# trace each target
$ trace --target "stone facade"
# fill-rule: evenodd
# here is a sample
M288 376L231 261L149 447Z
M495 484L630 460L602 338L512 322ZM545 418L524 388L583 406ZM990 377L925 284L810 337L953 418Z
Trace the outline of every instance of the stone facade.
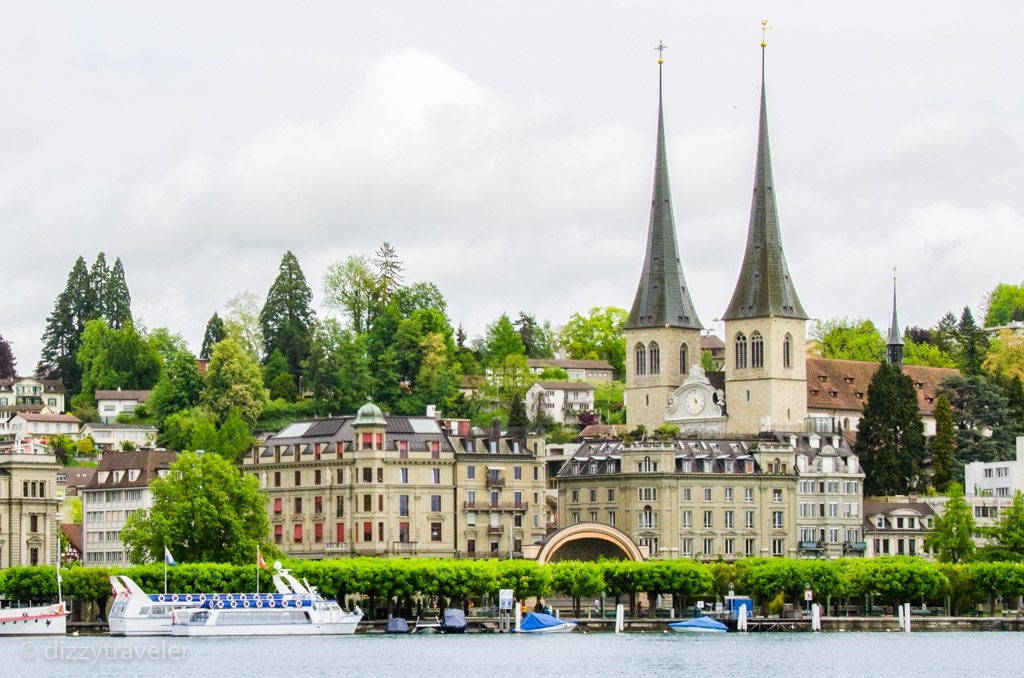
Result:
M35 565L53 565L59 557L58 543L60 502L57 491L57 472L59 468L54 455L44 446L30 442L4 444L0 449L0 568Z
M242 472L253 473L267 492L272 541L291 557L317 559L348 556L443 557L485 557L525 553L544 534L543 494L544 490L543 439L511 436L498 430L469 430L468 422L442 423L431 417L386 416L370 403L353 416L293 424L253 450L242 462Z
M626 329L626 382L624 397L629 427L634 428L642 423L648 431L653 431L664 423L666 411L673 393L690 372L693 365L700 364L700 330L673 327Z

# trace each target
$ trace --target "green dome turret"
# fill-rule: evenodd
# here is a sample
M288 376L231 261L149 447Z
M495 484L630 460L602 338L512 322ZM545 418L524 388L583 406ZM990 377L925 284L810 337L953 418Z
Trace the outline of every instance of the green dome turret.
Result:
M358 410L353 426L357 427L362 426L369 426L386 427L386 422L382 410L370 400Z

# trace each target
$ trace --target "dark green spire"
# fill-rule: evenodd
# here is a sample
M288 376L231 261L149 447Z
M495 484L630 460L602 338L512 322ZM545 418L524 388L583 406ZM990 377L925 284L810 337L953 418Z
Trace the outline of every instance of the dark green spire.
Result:
M661 89L661 65L659 61L659 107L654 184L645 259L640 280L626 327L630 329L672 326L698 330L702 328L688 291L679 257L671 198L665 138Z
M769 141L764 70L764 57L762 51L762 77L760 117L754 188L745 254L738 281L723 320L775 316L807 320L808 316L801 305L789 273L782 245L775 195Z
M903 361L903 352L904 342L900 333L897 314L896 291L896 281L894 275L893 282L893 297L891 323L888 334L887 343L887 356L889 364L898 365L902 365Z

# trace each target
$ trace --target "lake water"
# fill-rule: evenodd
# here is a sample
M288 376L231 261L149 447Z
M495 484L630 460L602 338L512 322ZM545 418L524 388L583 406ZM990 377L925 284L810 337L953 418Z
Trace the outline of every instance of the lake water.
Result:
M424 636L357 635L344 637L207 639L74 637L55 639L0 638L0 664L8 678L55 676L176 676L269 678L319 676L431 676L487 678L494 676L585 676L589 677L704 676L828 677L835 676L920 678L924 676L1024 676L1024 634L1005 632L899 634L894 633L740 634L693 636L661 634L573 634L525 637L509 635Z

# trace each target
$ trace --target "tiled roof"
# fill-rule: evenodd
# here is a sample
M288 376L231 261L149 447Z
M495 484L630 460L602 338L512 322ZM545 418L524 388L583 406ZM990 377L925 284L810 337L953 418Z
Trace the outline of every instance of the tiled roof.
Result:
M77 487L86 486L92 479L96 472L96 467L87 466L89 467L63 467L60 472L65 475L67 479L66 484L69 487Z
M138 451L118 451L106 452L96 470L96 474L85 489L91 490L108 488L147 487L158 475L159 470L168 468L177 458L177 452L165 450L140 450ZM141 471L134 481L129 481L127 471L135 469ZM115 471L122 471L126 472L119 481L115 481ZM100 481L101 475L107 471L107 476L104 482Z
M67 540L71 547L75 549L80 554L84 552L83 531L83 525L79 523L75 524L69 523L61 523L60 526L61 531Z
M95 400L131 401L144 402L148 399L152 392L151 390L95 390Z
M868 386L880 363L816 358L808 358L806 362L808 397L808 409L863 411L866 404ZM939 386L949 377L960 375L957 369L904 365L903 372L913 380L917 393L919 409L923 415L933 414Z
M41 379L37 379L30 377L19 377L11 379L0 379L0 392L13 392L14 386L23 381L30 381L37 382L42 385L44 393L66 393L66 389L61 380Z
M148 432L157 432L157 428L149 425L118 423L90 422L83 424L83 428L88 427L92 430L132 430Z
M725 346L724 341L716 335L706 335L701 337L700 344L702 350L724 350Z
M590 391L594 390L594 386L586 382L562 381L539 381L535 383L545 389L560 390L577 390Z
M529 367L546 368L599 370L614 371L613 365L603 360L583 360L561 359L528 359L527 363Z
M50 414L41 414L22 412L17 415L26 421L31 422L69 423L81 424L81 422L78 418L72 415Z

